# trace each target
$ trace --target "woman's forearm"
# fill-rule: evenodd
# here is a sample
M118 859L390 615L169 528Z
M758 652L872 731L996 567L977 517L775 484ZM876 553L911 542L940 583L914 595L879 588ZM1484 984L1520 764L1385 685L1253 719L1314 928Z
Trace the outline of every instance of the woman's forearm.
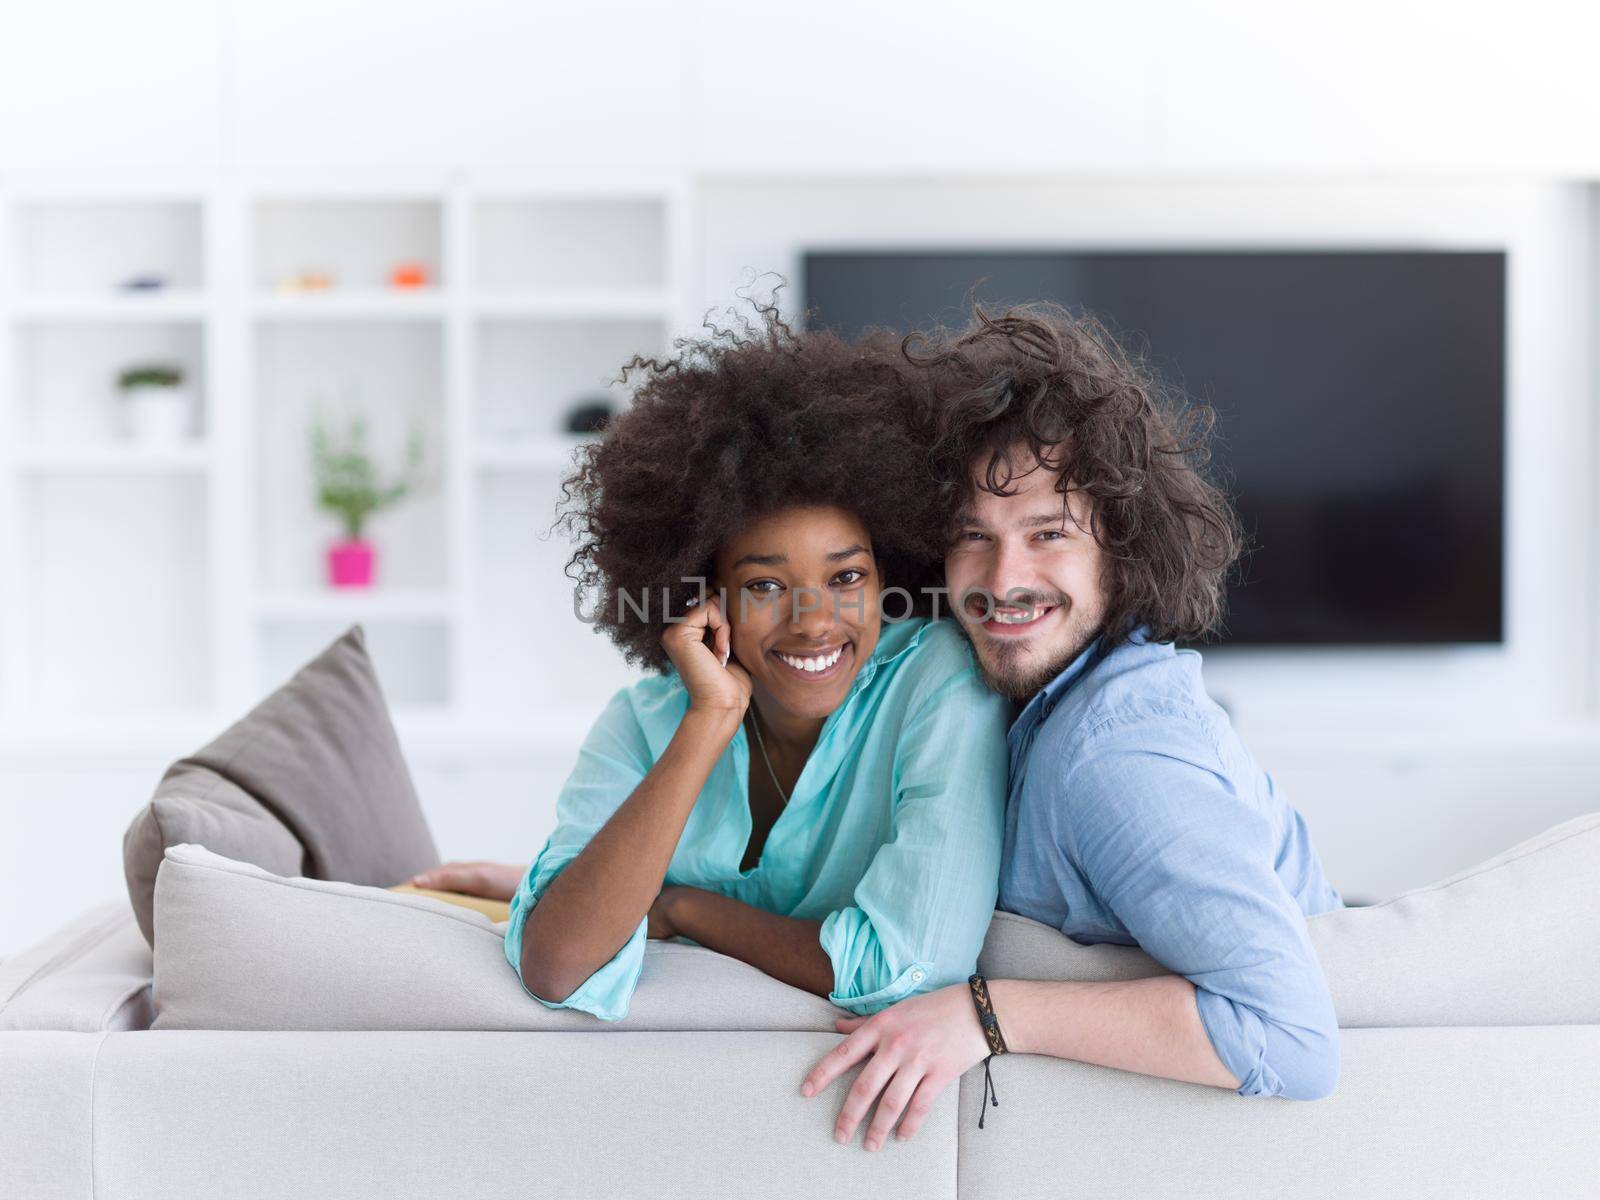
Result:
M834 970L820 942L821 922L777 915L723 895L691 887L673 888L666 918L674 930L701 945L739 959L790 985L826 997L834 990Z
M1050 982L1001 979L989 981L989 990L1008 1050L1047 1055L1190 1082L1235 1089L1241 1084L1220 1061L1200 1018L1193 985L1182 976L1173 974L1118 982Z
M523 982L537 995L553 1001L563 1000L625 944L655 901L691 810L715 763L738 728L738 714L704 713L691 709L656 763L632 793L545 890L529 914L523 932L521 962Z

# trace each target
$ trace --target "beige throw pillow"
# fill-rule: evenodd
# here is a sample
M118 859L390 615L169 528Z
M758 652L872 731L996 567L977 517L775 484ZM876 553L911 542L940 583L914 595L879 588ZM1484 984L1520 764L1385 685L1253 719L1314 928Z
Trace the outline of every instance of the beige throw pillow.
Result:
M136 816L124 836L124 865L130 900L145 940L154 942L153 893L165 848L177 844L200 844L227 858L257 864L271 873L383 886L400 883L440 862L367 651L362 626L354 625L289 680L208 745L176 763L163 775L150 802Z

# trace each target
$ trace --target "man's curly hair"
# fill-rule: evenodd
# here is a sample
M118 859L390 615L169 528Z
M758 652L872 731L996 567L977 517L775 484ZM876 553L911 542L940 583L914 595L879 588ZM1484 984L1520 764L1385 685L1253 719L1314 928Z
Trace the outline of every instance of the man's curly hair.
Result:
M1104 633L1108 645L1120 644L1140 624L1149 624L1151 640L1198 640L1219 627L1225 611L1226 574L1244 549L1240 525L1226 496L1206 475L1214 410L1167 386L1148 360L1131 354L1099 319L1047 301L1011 306L994 317L975 303L972 322L964 330L937 329L907 336L904 353L925 370L938 425L933 461L946 511L953 514L974 495L971 474L981 462L983 490L1005 496L1014 478L1040 464L1065 467L1056 489L1082 491L1093 500L1092 533L1111 559ZM1007 464L1006 452L1021 444L1033 457Z
M671 664L660 643L669 612L678 617L711 583L716 552L728 537L754 519L797 504L835 505L856 513L869 531L881 586L906 588L912 597L903 604L898 596L883 606L893 618L932 610L930 589L938 584L945 518L928 465L929 415L895 333L877 328L852 341L826 330L797 332L778 315L775 290L772 303L751 302L761 320L740 317L739 329L723 329L707 318L704 337L677 337L670 357L637 356L622 368L621 379L643 372L630 407L609 421L600 440L580 449L577 470L564 481L561 524L577 539L566 571L585 595L585 608L633 664L663 672Z

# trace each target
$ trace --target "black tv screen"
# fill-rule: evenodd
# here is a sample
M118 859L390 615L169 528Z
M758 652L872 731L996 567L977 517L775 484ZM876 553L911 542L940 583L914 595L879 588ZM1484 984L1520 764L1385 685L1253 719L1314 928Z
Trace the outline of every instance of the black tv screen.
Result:
M1214 641L1261 645L1494 643L1503 640L1505 261L1504 252L1205 252L809 252L803 256L802 298L812 324L853 336L871 325L901 330L966 324L974 300L991 312L1007 303L1041 298L1093 313L1185 393L1217 410L1212 471L1234 500L1252 547L1233 575L1225 630Z

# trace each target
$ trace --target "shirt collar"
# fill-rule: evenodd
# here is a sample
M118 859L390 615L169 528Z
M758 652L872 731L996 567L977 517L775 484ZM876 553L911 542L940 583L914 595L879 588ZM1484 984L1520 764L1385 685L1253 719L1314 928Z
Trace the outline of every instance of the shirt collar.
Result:
M1085 673L1091 662L1098 658L1104 638L1097 637L1091 644L1083 649L1072 662L1047 683L1026 702L1013 723L1013 727L1024 728L1031 723L1043 720L1049 715L1062 695Z
M1106 653L1104 634L1097 637L1076 656L1074 660L1028 700L1013 721L1012 729L1025 729L1029 723L1045 720L1059 701ZM1129 642L1144 643L1150 630L1148 625L1142 624L1129 634Z
M899 658L916 646L934 622L928 618L912 618L894 622L884 622L880 628L879 638L873 652L861 666L844 699L848 700L862 690L881 667Z

